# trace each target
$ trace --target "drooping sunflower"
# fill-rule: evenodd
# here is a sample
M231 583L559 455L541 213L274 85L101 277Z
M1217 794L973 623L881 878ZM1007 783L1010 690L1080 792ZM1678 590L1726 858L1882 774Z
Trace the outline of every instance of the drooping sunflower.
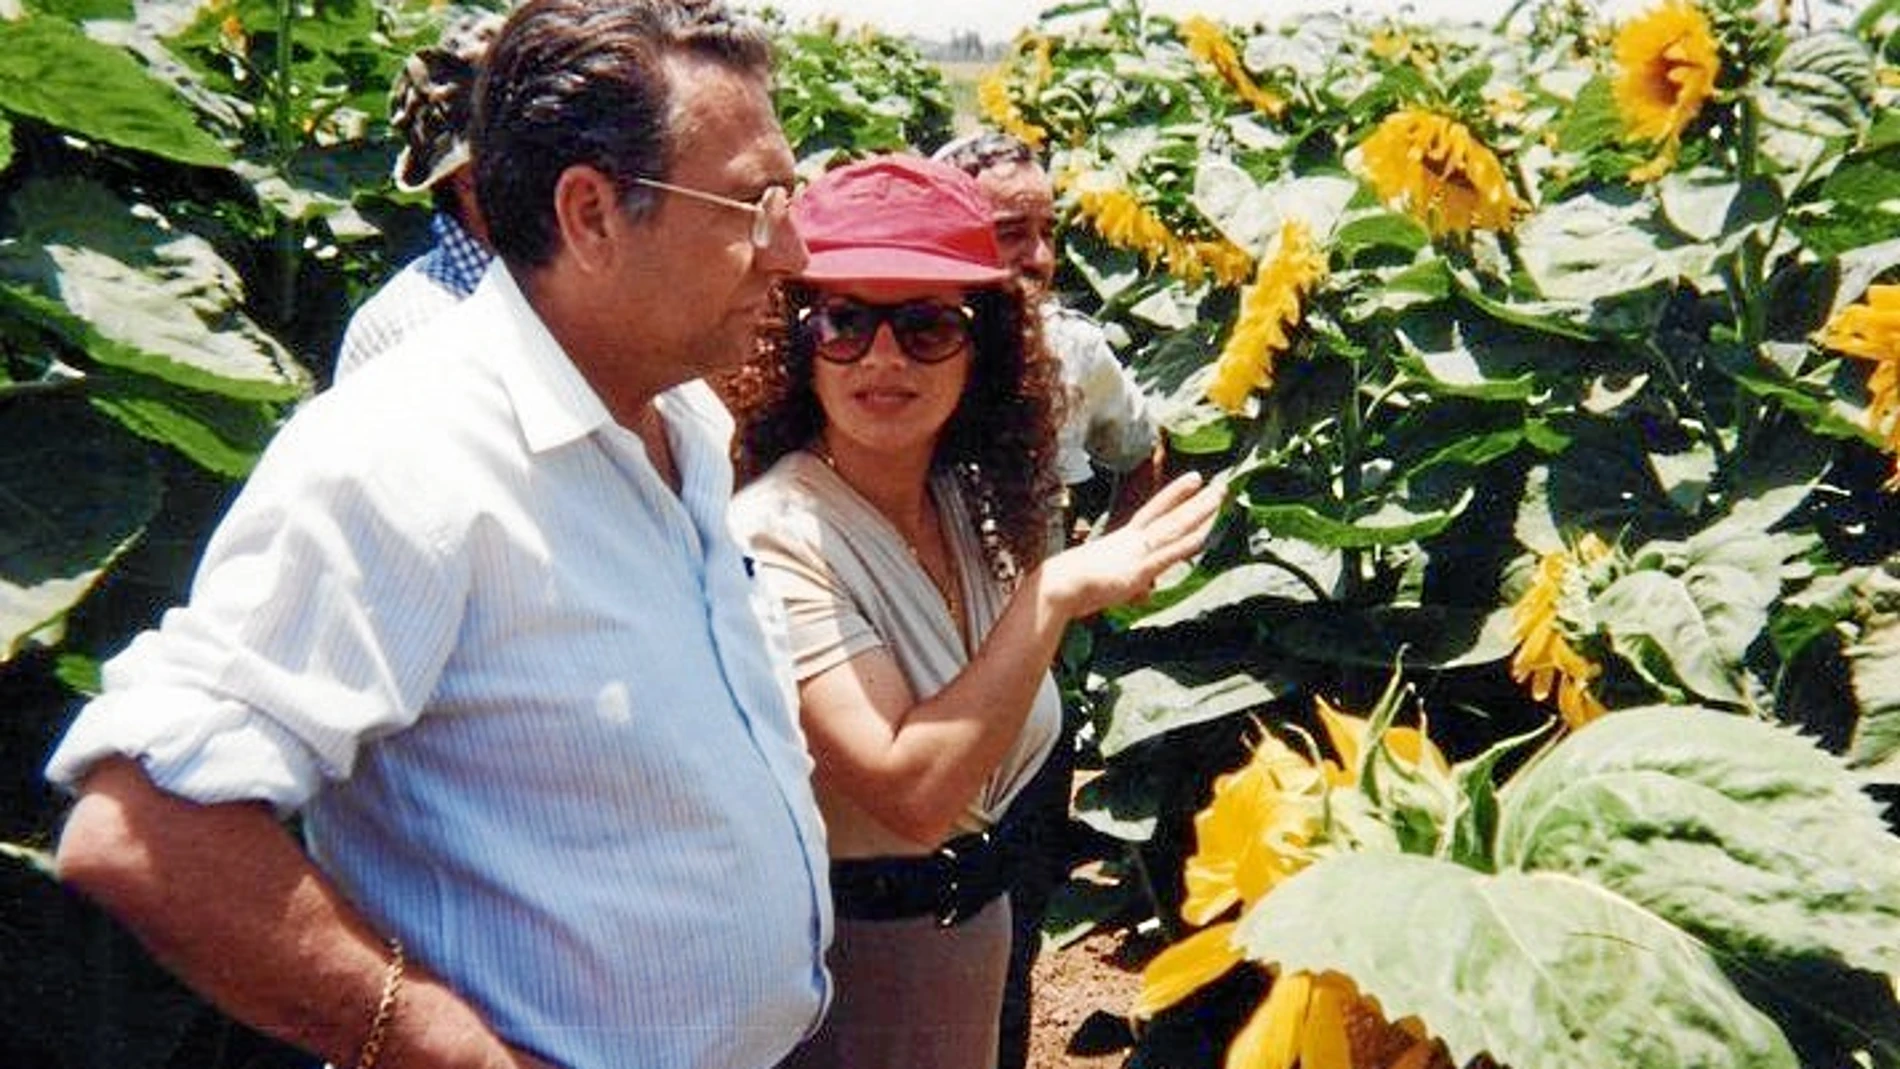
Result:
M1140 253L1151 265L1179 259L1182 244L1165 222L1128 189L1100 171L1070 176L1064 184L1075 187L1078 211L1108 244Z
M1252 391L1270 389L1274 376L1273 359L1290 345L1289 331L1300 323L1304 313L1303 300L1326 272L1326 257L1316 248L1305 225L1295 219L1284 223L1271 253L1261 261L1255 280L1242 294L1238 318L1221 353L1206 393L1209 399L1228 412L1239 414Z
M1005 70L999 67L983 77L977 85L978 108L984 118L999 129L1017 138L1034 149L1040 149L1048 136L1043 129L1029 122L1010 94Z
M1867 386L1870 399L1867 415L1868 428L1881 437L1888 452L1895 455L1896 472L1886 483L1889 490L1900 490L1900 285L1872 285L1862 300L1839 311L1823 329L1823 341L1829 347L1873 363Z
M1555 689L1561 715L1568 726L1576 730L1608 711L1591 692L1588 685L1601 673L1601 666L1589 660L1570 645L1561 628L1559 605L1566 579L1576 565L1591 563L1609 554L1608 547L1593 534L1588 534L1571 550L1542 554L1532 584L1513 608L1512 640L1518 646L1511 663L1512 679L1527 684L1535 700L1546 701Z
M1425 225L1434 237L1478 229L1509 230L1518 204L1498 157L1457 120L1422 109L1406 108L1389 115L1360 146L1360 167L1381 199L1402 209Z
M1159 954L1144 971L1134 1013L1146 1017L1169 1007L1239 964L1244 958L1229 940L1238 922L1209 923L1237 904L1250 905L1313 859L1305 847L1321 822L1323 781L1313 764L1271 735L1261 740L1246 766L1217 778L1209 805L1195 819L1196 849L1183 870L1188 894L1180 912L1189 923L1207 926Z
M1191 16L1180 24L1181 34L1192 56L1213 69L1220 78L1254 109L1273 118L1281 118L1287 107L1284 99L1260 87L1245 68L1225 30L1205 16Z
M1361 996L1350 979L1337 973L1290 972L1277 977L1269 993L1230 1046L1225 1065L1228 1069L1369 1069L1449 1069L1449 1057L1442 1046L1432 1041L1415 1017L1388 1024L1375 1002Z
M1193 242L1191 247L1196 260L1219 284L1229 286L1239 285L1246 282L1253 276L1256 264L1253 257L1245 250L1223 238Z
M1284 881L1328 852L1329 791L1353 788L1370 729L1370 718L1347 715L1322 699L1315 702L1339 762L1311 760L1270 735L1262 740L1245 766L1216 779L1211 803L1195 818L1196 849L1183 870L1187 892L1180 914L1188 923L1207 926L1163 951L1145 968L1134 1014L1147 1018L1181 1001L1246 960L1231 942L1238 920L1216 921L1236 905L1249 909ZM1424 1069L1437 1049L1414 1020L1388 1026L1373 1003L1360 997L1346 976L1291 973L1282 976L1231 1046L1226 1064L1234 1069L1293 1065L1297 1055L1315 1058L1328 1051L1350 1053L1345 1061L1306 1060L1300 1065ZM1446 760L1420 729L1391 727L1379 745L1400 764L1448 775Z
M1666 0L1659 6L1628 22L1618 32L1612 45L1618 71L1611 88L1626 134L1635 140L1672 141L1694 120L1714 91L1720 69L1719 48L1705 14L1689 0Z

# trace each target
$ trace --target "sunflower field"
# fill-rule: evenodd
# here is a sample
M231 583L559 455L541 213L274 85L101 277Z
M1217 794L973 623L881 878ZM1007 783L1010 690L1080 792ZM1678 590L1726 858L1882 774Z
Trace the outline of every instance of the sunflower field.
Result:
M1229 480L1231 506L1202 562L1138 611L1124 612L1064 652L1103 766L1077 797L1078 816L1111 845L1101 870L1067 889L1067 934L1113 919L1165 944L1144 971L1131 1066L1323 1067L1900 1066L1900 842L1892 833L1900 753L1900 93L1900 3L1851 9L1711 0L1662 0L1611 21L1580 2L1520 4L1500 26L1457 28L1331 14L1250 26L1161 17L1125 0L1051 7L979 92L987 121L1041 147L1059 191L1067 297L1104 321L1164 410L1174 462Z

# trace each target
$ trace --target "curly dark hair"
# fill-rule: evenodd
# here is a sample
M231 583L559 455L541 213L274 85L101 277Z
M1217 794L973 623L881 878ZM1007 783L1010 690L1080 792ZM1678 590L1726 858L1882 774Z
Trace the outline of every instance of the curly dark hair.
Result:
M971 290L966 301L974 314L972 370L962 396L936 446L932 471L953 471L974 500L985 552L995 577L1006 582L1040 562L1047 548L1052 505L1059 488L1055 472L1055 429L1060 416L1061 385L1057 365L1043 347L1040 318L1032 313L1020 284L1013 280L1000 287ZM781 292L775 326L762 338L757 356L739 373L719 385L740 426L733 446L737 477L743 482L757 477L784 456L814 443L826 421L812 384L814 354L811 342L797 326L799 311L812 307L820 291L795 283Z

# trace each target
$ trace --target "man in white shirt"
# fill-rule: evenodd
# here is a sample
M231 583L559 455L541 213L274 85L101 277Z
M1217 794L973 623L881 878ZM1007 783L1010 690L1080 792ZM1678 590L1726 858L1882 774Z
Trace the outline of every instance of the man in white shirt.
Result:
M333 376L341 379L399 342L410 331L466 299L473 292L494 256L475 194L467 139L475 86L487 52L503 22L501 15L478 11L452 18L437 43L408 57L391 90L390 127L403 143L394 166L394 185L406 192L431 192L435 208L429 224L435 240L428 250L407 264L358 307L345 330Z
M815 1027L828 994L822 955L831 932L826 853L783 655L760 622L762 596L727 528L729 419L698 376L743 362L779 283L808 259L786 216L794 158L771 112L767 37L710 0L529 0L494 43L473 130L476 183L500 258L468 300L300 411L279 434L208 546L190 600L106 665L104 693L83 711L51 759L48 776L80 794L57 851L60 876L125 922L170 970L238 1019L342 1066L768 1069ZM301 813L308 855L277 819Z

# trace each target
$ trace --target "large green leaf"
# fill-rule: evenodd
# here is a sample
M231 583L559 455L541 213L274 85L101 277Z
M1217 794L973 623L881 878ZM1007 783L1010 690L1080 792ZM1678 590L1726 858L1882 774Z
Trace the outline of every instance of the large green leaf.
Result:
M1600 1069L1629 1066L1656 1069L1795 1069L1796 1058L1777 1027L1742 998L1701 944L1657 916L1589 882L1562 874L1509 872L1489 876L1448 862L1402 854L1355 853L1323 860L1274 889L1243 917L1234 941L1252 959L1289 971L1342 973L1378 1002L1388 1020L1416 1016L1448 1049L1455 1066L1482 1055L1514 1069Z
M1878 568L1867 569L1850 588L1857 636L1845 649L1850 685L1860 713L1848 757L1854 764L1889 778L1900 777L1900 560Z
M1741 609L1730 602L1720 584L1733 570L1692 583L1690 578L1646 569L1625 575L1601 593L1591 605L1592 618L1608 632L1613 648L1649 681L1668 693L1686 692L1703 698L1737 704L1745 702L1741 678L1741 658L1732 643L1737 632L1746 629L1731 618Z
M1659 228L1650 205L1634 193L1598 192L1574 197L1545 206L1523 222L1517 232L1522 263L1543 297L1589 305L1609 297L1643 290L1684 276L1701 284L1711 277L1712 249L1687 243Z
M80 136L190 164L214 167L229 164L231 155L196 125L193 114L168 87L150 77L124 50L90 40L72 24L48 15L0 23L0 109L30 116Z
M37 295L43 323L100 363L164 380L179 386L255 401L288 401L307 389L307 377L280 345L243 313L243 284L238 272L201 238L170 229L147 210L135 211L102 186L75 179L31 181L11 196L9 205L23 232L19 241L0 244L0 283L20 294Z
M1766 85L1757 96L1759 109L1767 122L1821 138L1850 138L1865 125L1875 82L1873 58L1866 46L1849 33L1837 31L1821 31L1798 36L1781 53Z
M1878 806L1842 762L1784 726L1692 706L1617 711L1553 748L1509 783L1502 793L1497 859L1502 867L1565 872L1595 881L1668 919L1708 943L1724 961L1753 974L1773 973L1778 965L1815 958L1878 973L1900 973L1900 841L1889 832Z
M1204 659L1183 659L1153 666L1137 667L1110 679L1106 729L1098 745L1104 757L1111 757L1129 747L1172 731L1264 705L1294 692L1297 687L1278 678L1238 664L1232 655Z
M78 397L0 400L0 664L12 659L33 636L55 626L88 592L116 555L137 538L158 508L161 489L157 475L140 444L93 415Z

